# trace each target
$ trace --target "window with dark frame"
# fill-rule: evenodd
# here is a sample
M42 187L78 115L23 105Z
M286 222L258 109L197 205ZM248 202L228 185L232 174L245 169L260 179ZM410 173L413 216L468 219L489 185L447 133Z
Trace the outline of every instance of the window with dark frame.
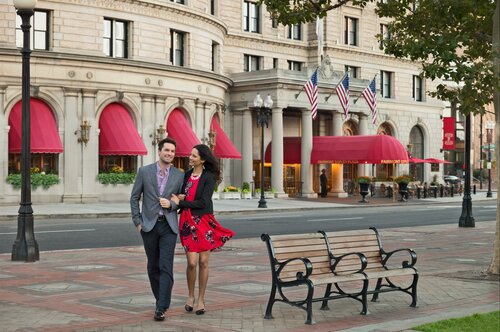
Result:
M301 40L301 24L294 24L288 26L288 31L287 38L290 39L297 40Z
M46 174L58 174L58 161L59 154L49 153L31 153L31 166L32 172L38 173L43 172ZM8 174L20 174L21 170L21 154L9 153L8 158Z
M296 61L288 60L288 69L290 70L297 71L301 71L302 69L302 62L300 62Z
M359 74L360 67L345 65L344 70L349 73L349 77L352 78L358 78Z
M171 30L171 35L170 60L173 66L184 66L185 61L184 60L185 54L184 49L185 51L185 37L186 33L181 31Z
M279 24L277 19L273 18L271 18L272 24L272 28L278 28L278 26Z
M47 11L35 10L33 15L30 20L30 23L32 27L30 30L30 48L33 50L49 50L49 12ZM20 16L16 14L16 47L21 48L23 47L23 33L21 29L22 20Z
M185 4L185 0L169 0L172 2L180 4Z
M391 72L385 71L381 71L380 88L380 92L382 97L385 98L392 98L392 93L391 95L392 87L392 77L393 73Z
M115 172L113 168L118 168L121 172L128 173L135 173L137 170L137 156L133 155L99 155L99 173L111 173Z
M386 24L380 24L380 34L382 38L381 39L379 42L379 48L382 49L384 48L384 41L388 40L392 37L391 36L388 29L388 25Z
M360 21L356 18L354 18L346 16L345 18L344 16L344 44L353 46L357 46L358 44L358 23Z
M119 58L128 58L128 22L108 18L104 18L103 50L106 55L110 57Z
M260 70L261 57L259 56L244 54L244 71L247 72L257 71Z
M278 68L279 61L278 58L273 58L273 68Z
M217 67L219 55L219 44L213 41L212 44L212 53L211 70L215 72L218 71L218 65Z
M260 33L260 7L254 2L245 0L243 3L243 25L244 31L256 33Z
M215 0L210 0L210 13L211 15L215 15Z
M420 76L414 75L413 78L413 99L416 101L423 101L423 82L421 77Z

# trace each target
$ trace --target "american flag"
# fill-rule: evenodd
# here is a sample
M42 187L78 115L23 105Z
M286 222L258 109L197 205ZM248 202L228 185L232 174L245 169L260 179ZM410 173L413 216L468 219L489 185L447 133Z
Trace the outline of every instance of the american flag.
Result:
M315 69L315 70L311 77L306 83L304 86L304 89L311 105L311 115L313 120L317 117L318 97L317 75L317 69Z
M345 73L344 76L339 83L336 88L336 92L338 96L346 118L350 115L348 114L349 110L349 78L348 73Z
M376 91L376 83L375 78L374 78L369 85L369 86L364 89L362 93L371 111L372 115L372 123L375 124L377 119L377 112Z

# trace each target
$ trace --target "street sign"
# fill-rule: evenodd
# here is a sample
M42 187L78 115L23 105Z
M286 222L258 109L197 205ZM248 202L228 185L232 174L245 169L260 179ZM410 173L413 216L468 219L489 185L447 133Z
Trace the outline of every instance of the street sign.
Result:
M490 145L485 145L481 146L482 149L486 149L490 148L491 149L495 149L495 144L488 144Z

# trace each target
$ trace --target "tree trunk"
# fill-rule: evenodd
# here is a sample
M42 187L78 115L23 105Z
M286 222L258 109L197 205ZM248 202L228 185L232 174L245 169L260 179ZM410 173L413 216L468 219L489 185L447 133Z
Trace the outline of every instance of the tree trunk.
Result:
M498 194L498 187L500 184L500 174L498 165L499 157L500 133L500 92L497 87L494 94L494 105L496 122L495 131L495 149L497 164L496 170L497 198L496 232L493 248L493 259L487 272L494 274L500 274L500 222L499 224L500 216L500 202ZM493 50L496 51L496 56L494 62L495 73L496 77L500 77L500 0L496 0L496 8L493 20Z

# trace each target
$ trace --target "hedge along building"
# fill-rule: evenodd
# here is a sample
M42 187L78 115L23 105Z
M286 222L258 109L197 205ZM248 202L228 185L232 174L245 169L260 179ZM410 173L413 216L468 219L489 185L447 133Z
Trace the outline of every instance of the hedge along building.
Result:
M306 155L300 164L284 164L283 137L302 136L304 146L311 145L313 136L386 133L411 146L413 156L439 155L441 132L440 116L442 104L424 95L429 83L419 79L417 64L383 55L373 32L384 28L384 23L373 13L373 3L363 10L348 6L332 13L324 22L324 44L325 60L321 68L318 118L313 123L305 93L297 95L318 62L317 40L313 25L281 26L272 21L267 12L253 1L240 0L198 1L125 0L121 1L41 1L37 2L32 31L31 77L32 98L49 108L56 133L61 142L62 152L46 149L32 154L33 165L43 171L58 174L61 181L47 190L37 189L33 192L33 202L57 201L76 202L121 200L129 198L130 185L109 186L99 182L98 175L121 170L133 172L140 166L157 160L155 143L164 130L179 141L177 166L186 168L185 151L198 142L215 144L226 135L214 135L214 120L241 153L242 159L223 159L223 185L241 186L244 181L260 186L260 130L256 126L253 99L258 91L264 96L269 92L275 101L265 143L272 146L272 164L266 164L266 187L272 186L279 195L300 193L306 197L316 192L318 167L328 167L332 191L343 192L343 180L371 172L370 167L331 165L309 165ZM0 179L18 170L18 154L12 147L11 114L21 99L21 56L17 48L21 42L20 22L11 1L0 1L0 14L4 23L0 37L0 111L0 157ZM351 71L351 118L343 120L334 88L345 69ZM352 101L368 84L377 73L378 121L371 126L368 109L362 98L354 105ZM0 188L0 204L18 201L18 190L2 181ZM427 180L433 175L427 165L423 165L421 180ZM380 175L388 170L381 167L374 172Z

